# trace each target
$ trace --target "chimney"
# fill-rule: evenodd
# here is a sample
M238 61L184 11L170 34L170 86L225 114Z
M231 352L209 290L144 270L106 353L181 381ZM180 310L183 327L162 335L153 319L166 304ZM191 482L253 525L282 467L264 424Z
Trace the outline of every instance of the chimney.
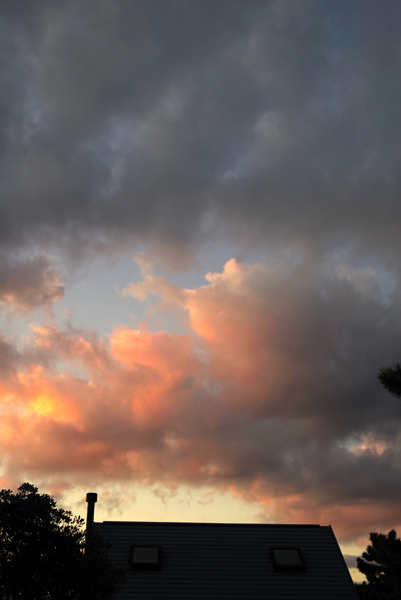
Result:
M86 534L87 536L92 527L94 520L94 514L95 504L97 501L97 493L87 493L86 496L86 501L88 504L87 511L86 530Z

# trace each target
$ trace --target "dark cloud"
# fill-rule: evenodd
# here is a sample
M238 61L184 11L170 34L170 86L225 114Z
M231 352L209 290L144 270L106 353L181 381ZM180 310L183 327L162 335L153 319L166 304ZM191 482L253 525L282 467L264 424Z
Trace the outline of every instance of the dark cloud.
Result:
M348 243L391 260L391 247L398 250L397 219L399 212L400 55L398 34L401 17L398 2L386 2L379 10L374 2L299 3L275 2L114 2L77 1L26 3L27 11L18 11L9 3L4 4L3 106L2 247L29 238L60 243L62 234L69 245L87 247L97 244L99 234L116 243L136 239L153 246L169 245L186 248L216 231L252 239L269 234L267 241L305 239L323 249Z
M13 310L32 311L40 307L49 307L57 300L61 299L64 294L63 276L57 271L54 260L45 254L41 253L24 259L12 259L4 257L0 264L0 301L3 305L11 307Z

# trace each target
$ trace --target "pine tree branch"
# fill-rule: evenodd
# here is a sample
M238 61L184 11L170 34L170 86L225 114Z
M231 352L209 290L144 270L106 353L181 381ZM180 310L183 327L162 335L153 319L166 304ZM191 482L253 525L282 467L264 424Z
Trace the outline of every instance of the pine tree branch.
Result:
M387 391L392 395L397 398L401 399L401 363L396 363L390 367L385 367L381 368L377 376L380 382Z

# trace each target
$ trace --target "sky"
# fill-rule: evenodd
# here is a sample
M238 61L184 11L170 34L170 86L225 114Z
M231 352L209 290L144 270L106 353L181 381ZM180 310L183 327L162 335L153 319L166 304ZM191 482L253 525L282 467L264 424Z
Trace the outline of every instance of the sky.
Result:
M400 274L401 159L401 4L396 1L176 0L2 0L0 14L0 485L15 490L24 480L55 496L61 505L84 516L86 491L99 492L95 519L293 523L331 524L351 568L367 544L370 531L401 530L401 402L388 394L376 381L379 369L400 360L401 308Z

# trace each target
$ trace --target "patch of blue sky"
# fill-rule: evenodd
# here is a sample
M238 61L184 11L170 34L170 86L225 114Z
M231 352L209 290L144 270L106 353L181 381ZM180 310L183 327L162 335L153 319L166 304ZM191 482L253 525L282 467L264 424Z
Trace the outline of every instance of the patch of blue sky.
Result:
M74 279L66 282L64 299L56 304L55 311L60 322L70 318L73 325L78 328L96 330L101 337L112 332L114 327L119 324L131 327L136 322L141 320L145 307L144 305L133 299L129 302L119 296L118 290L124 288L129 282L141 279L139 269L130 255L124 255L118 260L112 263L100 258L83 265Z

